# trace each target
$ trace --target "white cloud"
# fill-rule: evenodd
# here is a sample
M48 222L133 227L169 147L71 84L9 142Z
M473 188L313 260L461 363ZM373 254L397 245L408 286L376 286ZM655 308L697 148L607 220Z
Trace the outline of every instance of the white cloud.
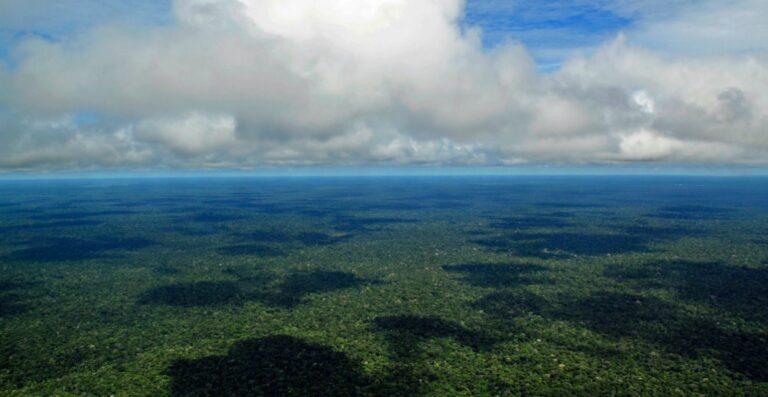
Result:
M768 11L768 2L761 0L704 0L706 1L684 3L677 12L664 12L656 8L643 10L648 14L627 32L634 42L667 52L706 55L729 53L734 54L768 50L768 26L765 22Z
M625 160L636 160L643 161L664 159L685 148L685 143L681 141L662 136L652 131L646 130L643 130L622 136L619 146L621 151L621 158Z
M0 130L3 136L3 145L0 145L0 170L31 170L65 168L91 168L99 166L139 166L156 163L152 151L143 145L134 141L129 131L123 130L108 131L99 129L84 129L77 125L69 116L50 119L35 118L31 119L23 115L0 114Z
M231 115L209 115L198 113L189 113L179 117L150 119L141 121L136 128L136 137L141 140L158 142L182 154L193 155L214 152L236 144L236 120Z
M556 74L539 75L525 47L511 45L485 50L475 31L463 32L458 25L463 3L458 0L326 0L322 4L309 0L177 0L174 4L175 25L152 28L123 25L101 26L59 44L30 39L17 49L17 67L0 71L0 111L0 133L5 141L3 169L100 166L187 167L251 167L292 164L517 164L523 162L595 163L623 161L726 162L768 163L768 61L759 55L674 56L631 45L621 36L589 55L571 58ZM97 122L85 124L73 118L84 110L101 115ZM48 123L70 114L66 126Z
M718 142L682 141L678 139L666 137L654 131L648 130L642 130L621 136L620 145L621 152L618 159L624 161L653 161L664 160L687 161L691 160L706 161L722 161L746 155L743 149Z
M632 95L632 99L641 112L651 115L655 113L655 109L656 107L655 102L646 91L641 90L636 92Z

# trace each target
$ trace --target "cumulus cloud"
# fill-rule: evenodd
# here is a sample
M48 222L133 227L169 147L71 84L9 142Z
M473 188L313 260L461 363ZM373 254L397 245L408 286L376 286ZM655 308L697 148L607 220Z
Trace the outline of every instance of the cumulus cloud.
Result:
M768 155L768 61L760 53L715 55L671 55L628 44L622 34L593 53L569 59L556 74L540 74L525 47L511 44L484 49L480 30L461 28L462 0L176 0L173 5L174 24L152 28L121 23L99 26L59 42L29 39L14 49L14 67L0 67L0 132L5 143L1 169L109 167L257 167L267 165L447 164L498 165L547 162L568 163L607 163L641 161L744 163L767 163ZM99 117L86 123L77 118L84 111Z
M230 115L209 115L197 113L190 113L179 117L150 119L142 120L136 127L136 138L150 142L158 142L183 155L195 155L208 153L229 147L236 143L236 120Z
M3 143L0 147L0 169L15 170L84 169L102 166L142 166L148 164L156 164L156 160L151 150L133 139L128 129L113 129L107 130L79 125L72 117L44 118L38 115L31 117L25 115L0 112L0 131Z

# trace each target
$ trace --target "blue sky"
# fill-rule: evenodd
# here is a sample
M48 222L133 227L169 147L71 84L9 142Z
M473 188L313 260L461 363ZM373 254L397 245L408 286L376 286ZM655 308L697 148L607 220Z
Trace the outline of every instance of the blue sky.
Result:
M164 0L101 0L97 1L87 0L4 0L0 6L0 56L10 62L12 48L23 40L31 38L40 38L53 41L63 40L70 36L91 28L96 25L109 23L117 20L127 22L152 25L166 24L171 22L170 1Z
M632 24L632 18L619 15L609 9L596 5L597 2L569 1L510 1L468 0L465 18L465 24L482 27L484 43L489 48L505 42L519 42L525 45L535 58L540 68L549 69L556 67L568 56L580 51L586 51L601 44Z

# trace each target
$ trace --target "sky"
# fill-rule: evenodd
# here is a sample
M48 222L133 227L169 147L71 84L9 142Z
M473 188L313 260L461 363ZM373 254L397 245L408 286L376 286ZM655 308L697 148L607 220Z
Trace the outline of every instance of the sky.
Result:
M99 0L0 0L0 173L222 170L382 167L463 169L539 167L570 168L625 167L648 169L712 166L765 168L768 164L768 23L768 2L761 0L507 0Z

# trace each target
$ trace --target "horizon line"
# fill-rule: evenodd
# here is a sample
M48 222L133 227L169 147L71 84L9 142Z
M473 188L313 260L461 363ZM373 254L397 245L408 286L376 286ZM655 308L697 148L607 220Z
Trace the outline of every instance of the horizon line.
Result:
M575 168L554 166L508 167L450 167L428 168L401 167L375 168L361 168L327 167L310 169L300 168L278 168L255 170L174 170L170 171L150 170L73 171L40 171L0 173L0 181L27 180L86 180L109 179L161 179L226 178L301 178L384 177L505 177L548 176L552 177L609 176L732 177L768 177L768 167L726 166L691 166L665 167L632 165L634 166L586 166Z

